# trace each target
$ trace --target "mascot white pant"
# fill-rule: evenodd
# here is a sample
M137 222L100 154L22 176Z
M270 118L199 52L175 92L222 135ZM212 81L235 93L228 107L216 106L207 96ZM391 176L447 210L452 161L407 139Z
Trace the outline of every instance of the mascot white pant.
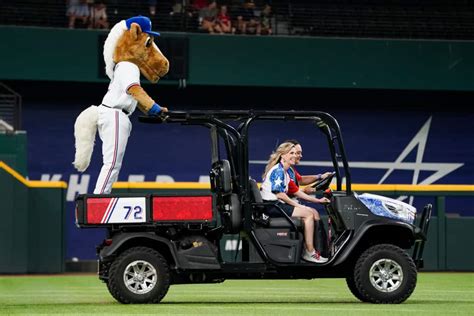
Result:
M123 158L132 127L131 123L128 116L120 110L104 107L106 106L91 106L82 112L76 120L75 125L76 154L74 164L77 170L82 172L86 170L90 163L97 129L102 142L102 148L103 164L94 190L94 194L109 194L112 189L112 184L116 182L122 165Z

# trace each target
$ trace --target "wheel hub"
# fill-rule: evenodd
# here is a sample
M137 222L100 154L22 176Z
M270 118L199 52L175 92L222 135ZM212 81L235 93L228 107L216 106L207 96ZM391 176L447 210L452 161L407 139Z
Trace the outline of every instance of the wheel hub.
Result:
M401 285L403 281L403 270L401 266L395 261L390 259L380 259L373 263L369 271L369 278L372 285L378 290L382 292L392 292L398 289Z
M157 283L158 277L157 271L154 266L147 261L143 260L138 260L132 262L128 264L124 271L123 276L123 280L125 285L128 290L136 294L145 294L151 291L155 287Z
M139 274L135 274L133 278L134 281L142 283L144 282L144 278L145 278L143 274L141 273L137 273Z

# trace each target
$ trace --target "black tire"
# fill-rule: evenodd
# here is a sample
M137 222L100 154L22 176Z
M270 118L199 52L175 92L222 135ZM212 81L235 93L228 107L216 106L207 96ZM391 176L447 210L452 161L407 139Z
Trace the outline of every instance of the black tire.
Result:
M379 244L371 247L362 253L355 266L354 273L354 283L360 297L353 292L356 297L365 302L388 304L394 304L404 302L412 293L416 287L417 277L417 272L416 267L412 259L403 249L391 244Z
M368 302L367 298L366 298L361 294L357 288L354 277L352 276L346 278L346 282L349 289L354 296L358 299L363 302Z
M159 303L164 297L169 289L170 281L170 274L167 262L161 254L153 249L145 247L135 247L127 250L118 256L111 265L109 272L109 278L107 284L108 289L112 296L118 301L125 304L136 304ZM126 283L126 279L131 282Z

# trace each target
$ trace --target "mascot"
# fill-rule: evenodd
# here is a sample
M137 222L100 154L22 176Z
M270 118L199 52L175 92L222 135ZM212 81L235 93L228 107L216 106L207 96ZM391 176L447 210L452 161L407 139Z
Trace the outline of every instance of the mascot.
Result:
M112 184L117 180L128 140L132 127L129 117L134 111L137 106L144 113L150 115L157 115L161 112L168 112L167 108L159 106L144 90L140 85L140 73L154 84L169 71L169 62L156 45L152 39L160 34L151 31L151 22L148 17L138 16L117 23L111 30L105 42L103 51L107 75L111 80L108 90L99 106L91 106L83 111L77 118L74 126L75 144L76 148L74 166L78 171L83 172L89 166L92 155L97 129L102 143L103 165L95 187L94 194L107 194L111 192Z

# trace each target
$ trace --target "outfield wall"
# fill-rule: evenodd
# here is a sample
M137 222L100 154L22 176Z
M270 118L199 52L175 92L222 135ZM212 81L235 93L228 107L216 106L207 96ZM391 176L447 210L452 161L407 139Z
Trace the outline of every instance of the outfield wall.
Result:
M65 270L66 219L65 197L66 183L59 181L55 182L31 181L27 180L4 163L0 161L0 198L2 202L0 228L0 273L59 273ZM470 185L459 186L451 185L414 186L408 185L361 185L353 184L353 190L388 195L402 195L406 194L435 197L434 216L430 225L424 258L426 270L438 270L465 271L474 269L474 253L466 249L474 249L474 241L471 237L471 233L474 229L474 217L451 218L446 216L446 196L474 196L474 187ZM178 192L185 194L190 192L209 193L209 185L196 183L129 183L119 182L114 185L114 193L141 193L158 192L163 193ZM223 256L229 261L233 261L237 244L235 235L230 235L225 238ZM80 233L85 234L102 229L83 229Z
M3 161L23 176L27 176L27 165L28 161L27 152L27 135L26 131L17 131L13 133L6 133L0 131L0 161Z
M65 236L66 225L65 220L65 190L67 186L65 182L45 182L28 180L0 160L0 199L1 203L0 214L1 219L0 224L0 273L58 273L64 271L66 241Z
M279 87L358 88L386 89L474 91L474 41L410 40L330 38L273 36L267 37L243 36L211 36L204 34L162 33L162 38L157 38L158 46L164 38L185 39L183 46L188 48L183 56L187 85ZM32 27L0 26L0 36L9 47L0 50L0 80L42 80L84 82L107 82L101 65L102 53L102 42L107 32L98 30L78 30ZM176 84L176 80L168 83Z

